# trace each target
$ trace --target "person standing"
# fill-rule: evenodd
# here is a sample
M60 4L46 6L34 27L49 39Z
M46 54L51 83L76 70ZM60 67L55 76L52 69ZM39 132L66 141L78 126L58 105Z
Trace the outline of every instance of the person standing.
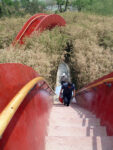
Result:
M70 104L70 103L72 96L75 97L75 85L69 82L65 83L64 83L61 88L60 95L63 93L63 99L64 105L65 105L69 106Z

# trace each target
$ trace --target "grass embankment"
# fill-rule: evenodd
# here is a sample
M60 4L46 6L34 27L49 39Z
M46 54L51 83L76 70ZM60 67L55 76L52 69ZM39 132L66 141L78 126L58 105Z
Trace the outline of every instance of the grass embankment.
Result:
M100 77L113 71L113 27L112 29L113 21L113 17L107 17L91 15L80 13L72 13L68 12L68 13L61 14L65 19L67 23L67 27L60 28L56 27L56 28L50 31L46 31L37 38L36 33L30 38L26 40L26 45L21 46L23 47L16 46L15 50L11 48L9 52L6 47L9 46L12 40L29 17L28 15L24 18L9 18L11 19L5 18L0 21L0 49L1 47L0 54L1 52L0 59L0 63L12 62L16 62L25 64L32 67L48 80L51 85L54 86L58 64L64 59L65 52L64 50L68 51L71 47L69 64L72 70L72 79L76 84L78 88L79 88Z

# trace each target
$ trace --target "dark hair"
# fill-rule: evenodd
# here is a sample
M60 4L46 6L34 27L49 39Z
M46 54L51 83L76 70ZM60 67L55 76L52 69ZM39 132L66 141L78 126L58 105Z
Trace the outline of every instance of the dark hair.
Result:
M72 85L71 82L68 82L68 86L71 86Z

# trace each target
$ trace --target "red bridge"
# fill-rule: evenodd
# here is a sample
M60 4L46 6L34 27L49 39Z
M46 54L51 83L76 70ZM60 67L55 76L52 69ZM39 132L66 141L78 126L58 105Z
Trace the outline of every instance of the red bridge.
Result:
M113 109L113 101L112 103L113 95L113 73L105 76L91 83L85 87L80 90L76 92L76 97L77 103L73 104L69 107L64 106L58 102L53 100L54 91L50 87L47 82L36 72L30 67L26 66L22 64L0 64L0 150L66 150L113 150L113 119L112 115ZM46 29L50 29L56 26L63 26L66 24L63 18L58 15L37 14L32 16L23 27L13 42L14 46L18 42L23 45L24 41L24 36L30 36L35 30L38 34Z

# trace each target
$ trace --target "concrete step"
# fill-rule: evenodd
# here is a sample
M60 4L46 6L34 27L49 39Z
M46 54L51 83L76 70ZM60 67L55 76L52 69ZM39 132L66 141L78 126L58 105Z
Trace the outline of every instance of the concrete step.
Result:
M64 110L57 108L57 111L53 109L52 110L51 114L50 115L50 125L52 122L52 126L54 124L62 125L63 124L69 124L71 123L72 125L83 126L100 126L100 119L98 119L93 116L93 118L80 118L81 117L77 114L76 113L76 112L71 110L71 108L64 109ZM91 117L91 115L89 116Z
M95 117L91 118L92 117L86 118L85 117L83 118L79 117L78 115L73 113L74 112L69 112L63 111L65 112L61 114L60 112L58 113L59 112L54 112L52 111L50 115L51 118L60 119L65 119L63 118L69 119L73 119L86 120L91 121L89 120L93 121L92 120L96 121L100 121L101 120Z
M81 108L75 105L72 105L68 107L63 105L64 104L54 104L53 111L58 111L56 112L60 111L61 111L61 112L66 110L67 111L75 112L76 114L81 115L94 115L92 113L87 110L83 108Z
M87 118L82 119L70 117L69 118L67 117L68 118L64 117L56 117L56 115L54 119L54 116L51 116L50 119L51 120L50 125L50 127L52 123L52 125L56 124L54 125L60 125L58 126L62 125L60 126L65 125L70 125L74 126L72 125L85 127L90 126L100 126L100 120L94 119L85 119Z
M48 137L46 137L46 150L113 150L113 137L107 137L106 130L106 128L101 126L100 125L100 120L95 117L92 113L86 110L75 105L70 105L72 106L67 107L61 104L55 104L50 115L50 118L48 130Z
M66 137L60 136L61 137L51 136L50 137L46 137L46 150L113 150L113 137L68 137L70 136Z
M81 127L65 126L50 126L48 129L48 136L77 136L75 137L82 136L107 136L106 132L106 128L104 127L98 127L100 126L94 127L87 127L85 128Z
M89 114L88 115L85 115L83 114L83 115L80 115L74 111L66 110L63 111L63 110L60 110L59 111L58 110L56 111L56 110L52 110L51 115L54 115L59 117L59 116L67 116L68 115L68 116L72 116L72 117L78 117L78 118L96 118L96 116L95 115ZM59 115L59 114L61 114ZM61 115L62 114L62 115Z
M78 114L77 112L70 109L66 109L62 110L64 109L58 109L60 110L56 109L58 110L52 109L52 114L58 114L62 115L60 114L65 115L65 114L70 115L71 114L73 116L78 116L80 118L96 118L96 116L91 113L85 114Z
M51 123L49 124L49 128L57 126L66 127L78 127L82 128L80 127L84 128L88 127L92 128L96 127L94 128L99 127L101 127L97 125L87 126L83 126L80 124L76 124L72 123L74 124L69 123L65 124L65 123L60 124L56 123L57 124Z

